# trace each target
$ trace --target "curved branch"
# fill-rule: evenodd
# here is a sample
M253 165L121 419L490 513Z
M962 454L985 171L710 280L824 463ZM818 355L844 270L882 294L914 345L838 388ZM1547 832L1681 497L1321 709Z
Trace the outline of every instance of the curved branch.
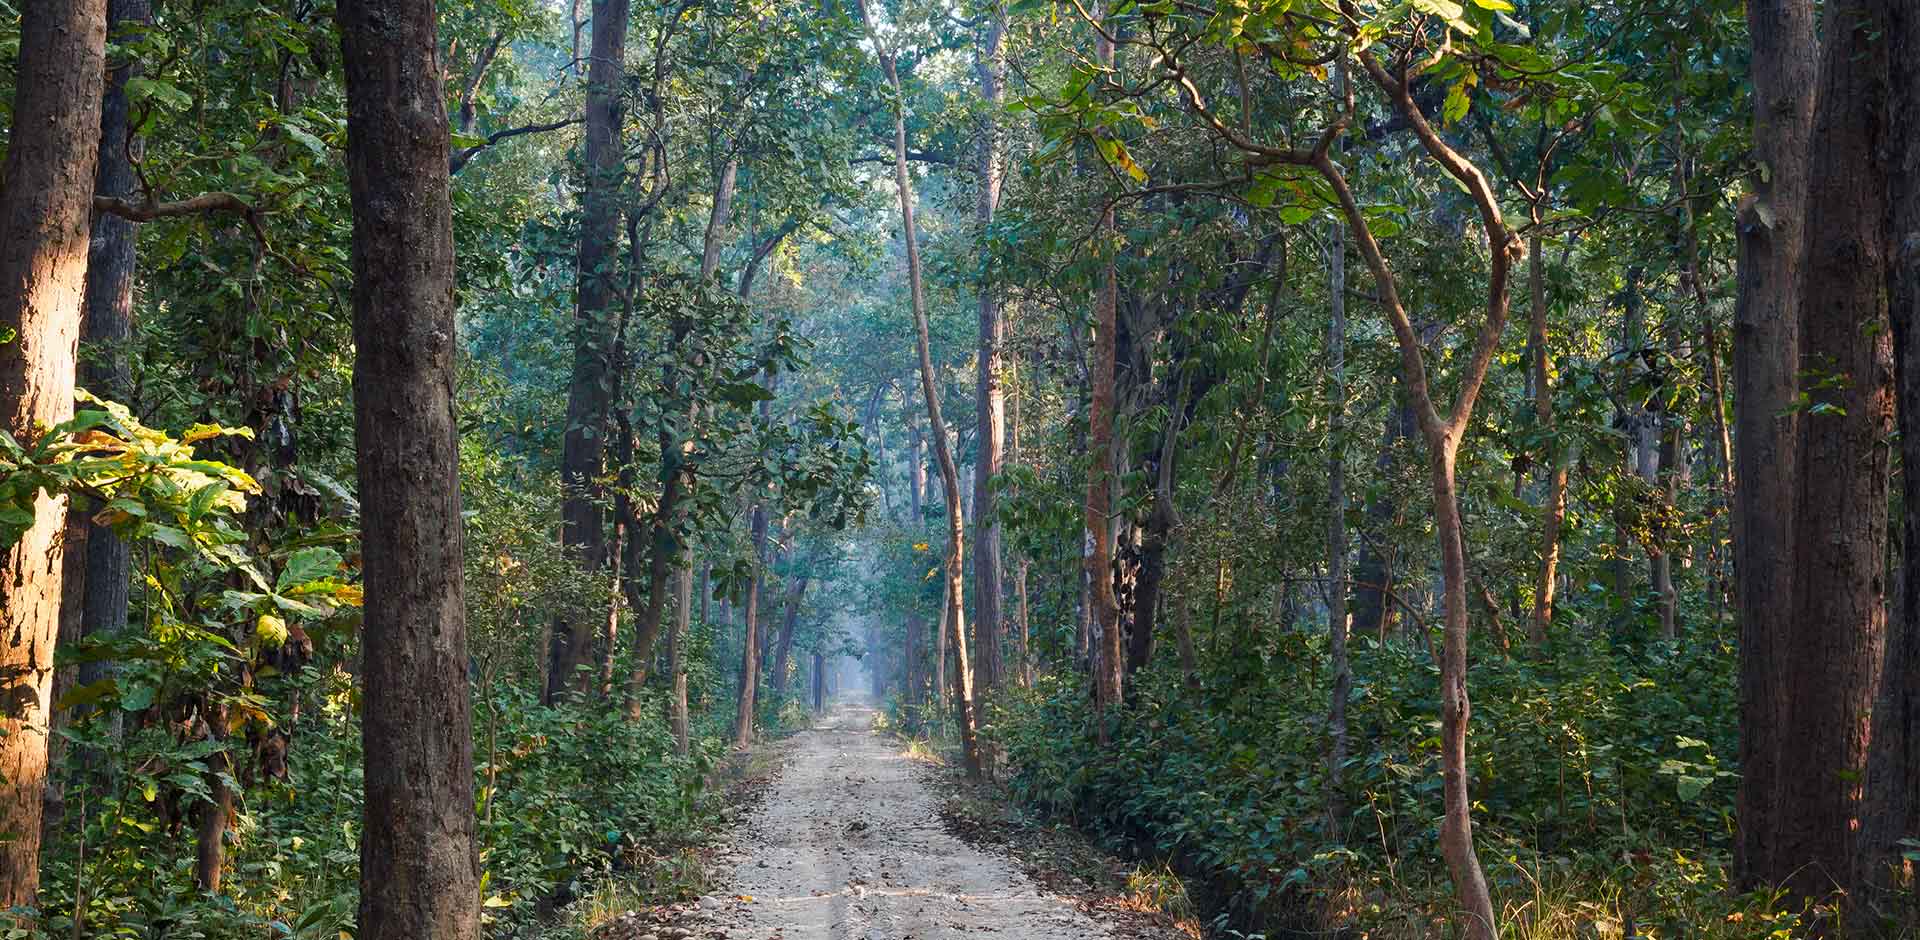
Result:
M205 214L232 213L242 215L263 249L269 241L260 223L257 210L241 196L228 192L209 192L178 201L159 202L149 197L137 203L121 197L96 195L93 200L94 212L115 216L137 224L163 219Z
M576 116L556 121L525 125L496 132L488 137L481 143L455 151L450 160L449 175L458 175L471 159L480 152L496 144L515 137L539 133L544 133L583 123L584 118Z

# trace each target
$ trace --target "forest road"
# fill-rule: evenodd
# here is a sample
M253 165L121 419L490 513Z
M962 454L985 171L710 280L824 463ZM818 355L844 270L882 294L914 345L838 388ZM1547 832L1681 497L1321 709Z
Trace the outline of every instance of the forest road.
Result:
M941 801L895 739L871 730L877 713L869 705L843 702L821 717L815 727L783 743L785 767L762 803L740 824L710 895L701 901L701 937L735 940L935 940L939 938L999 936L1013 940L1112 940L1120 936L1064 898L1038 889L1012 860L968 845L945 831L938 815Z

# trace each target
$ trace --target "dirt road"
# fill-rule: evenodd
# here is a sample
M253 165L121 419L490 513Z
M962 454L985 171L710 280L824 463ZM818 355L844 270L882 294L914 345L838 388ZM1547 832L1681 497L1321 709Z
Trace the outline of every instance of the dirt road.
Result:
M1012 940L1112 940L1118 935L1067 899L1038 890L1011 860L971 847L944 831L938 816L940 801L924 781L937 780L903 755L897 741L870 731L875 713L869 707L843 703L824 716L817 727L785 742L785 766L767 797L740 827L712 894L701 902L703 926L697 936L747 940L933 940L940 938L1000 936Z

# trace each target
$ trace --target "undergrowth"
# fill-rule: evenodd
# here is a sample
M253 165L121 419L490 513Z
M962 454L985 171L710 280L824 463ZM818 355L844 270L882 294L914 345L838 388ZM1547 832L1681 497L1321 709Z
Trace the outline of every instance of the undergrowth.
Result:
M1440 803L1438 673L1423 649L1365 644L1355 651L1349 751L1336 817L1328 813L1323 642L1306 634L1283 634L1266 646L1215 659L1192 691L1166 666L1141 675L1134 698L1109 727L1109 744L1097 747L1090 693L1079 675L1056 676L1003 696L985 731L1007 754L1012 794L1034 810L1074 823L1136 858L1162 861L1178 871L1217 936L1349 936L1390 940L1452 936L1455 905L1438 846ZM1728 872L1737 740L1730 654L1711 642L1689 646L1566 644L1536 662L1485 655L1475 664L1470 756L1477 846L1510 937L1531 940L1567 938L1749 938L1801 936L1800 917L1778 909L1776 895L1732 891Z

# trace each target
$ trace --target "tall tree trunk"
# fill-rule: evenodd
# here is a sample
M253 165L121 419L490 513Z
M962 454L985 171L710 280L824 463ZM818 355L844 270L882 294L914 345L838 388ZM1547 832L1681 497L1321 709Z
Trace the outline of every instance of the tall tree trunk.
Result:
M1015 641L1018 660L1018 680L1023 687L1032 687L1036 671L1031 649L1031 626L1028 587L1029 561L1023 551L1017 554L1014 592L1016 599L1016 632ZM1017 356L1007 358L1010 382L1008 435L1009 445L1008 462L1014 466L1021 466L1020 409L1021 397Z
M1897 583L1901 593L1888 631L1881 694L1873 709L1872 749L1861 824L1861 858L1854 900L1860 907L1895 924L1920 922L1920 902L1913 895L1920 866L1905 858L1899 841L1920 832L1920 510L1920 444L1920 139L1907 132L1888 142L1888 179L1891 214L1888 284L1898 379L1898 413L1903 471L1901 475L1904 535ZM1920 127L1920 13L1911 4L1888 0L1880 4L1877 22L1888 42L1890 100L1886 128ZM1905 910L1886 910L1882 905L1901 902L1897 889L1905 889Z
M1556 439L1553 410L1552 363L1547 326L1548 307L1546 293L1543 246L1538 235L1530 237L1529 263L1531 371L1533 376L1535 417L1546 444L1546 491L1541 507L1540 561L1534 585L1534 605L1528 624L1529 641L1537 651L1547 643L1551 630L1561 546L1561 530L1565 520L1568 465L1563 445Z
M941 603L933 636L931 694L936 704L947 694L949 666L949 627L952 606L949 601L949 586L943 582L941 590Z
M977 450L974 485L975 540L975 621L974 670L981 708L1003 682L1003 639L1006 632L1002 606L1002 529L996 517L994 479L1002 470L1006 431L1004 375L1007 331L1000 304L984 274L977 286L979 346L977 361ZM989 12L975 66L982 107L975 129L977 199L975 221L980 230L980 251L986 252L987 235L1000 197L1001 181L997 123L1002 107L1005 60L1003 41L1006 28L1003 9L997 6Z
M799 617L799 610L810 580L810 575L799 575L789 590L785 603L784 617L776 649L772 679L773 687L777 696L784 697L787 687L787 674L790 668L792 647Z
M672 627L667 639L667 667L672 683L668 709L669 724L675 741L675 753L685 757L689 749L688 678L685 660L685 652L691 609L692 567L683 567L678 573L675 589L676 612ZM702 574L703 593L708 575L707 569L703 567ZM702 623L706 623L703 611Z
M1117 239L1114 212L1109 206L1099 218L1099 238L1102 268L1094 302L1094 333L1089 372L1089 459L1085 521L1092 548L1085 558L1088 583L1089 628L1092 644L1096 733L1100 744L1106 744L1109 724L1122 701L1124 656L1117 603L1114 592L1112 515L1117 314L1118 294L1113 241ZM1103 31L1096 39L1096 59L1104 68L1111 68L1116 57L1113 44ZM1104 4L1095 16L1105 19Z
M1328 251L1330 315L1326 340L1330 411L1328 471L1328 515L1327 532L1328 586L1327 603L1330 667L1332 675L1329 708L1326 806L1330 833L1336 839L1343 839L1343 823L1346 813L1343 776L1348 749L1347 709L1353 680L1348 651L1349 628L1348 617L1345 438L1347 385L1345 371L1346 339L1346 235L1344 225L1336 221L1330 226ZM1345 86L1344 66L1337 68L1336 85Z
M104 213L94 221L87 274L86 309L81 335L83 354L79 366L79 384L100 397L128 403L133 391L128 351L133 326L133 290L137 261L135 224L116 216ZM107 528L87 520L86 581L82 632L89 635L119 633L127 625L131 561L128 544ZM131 198L136 185L132 162L144 153L144 142L130 132L126 82L141 72L137 59L130 59L108 73L101 118L96 194ZM151 20L148 0L109 0L109 24L117 37L128 38L127 31ZM105 677L106 663L96 661L82 664L78 681L83 684Z
M1776 831L1772 877L1802 899L1822 899L1851 885L1861 780L1866 768L1869 715L1879 680L1883 644L1889 455L1886 443L1893 421L1891 344L1887 310L1886 175L1880 149L1898 135L1885 124L1889 54L1868 0L1843 0L1830 8L1811 142L1811 164L1833 170L1812 175L1808 186L1801 301L1801 373L1815 378L1806 387L1807 407L1799 422L1796 518L1811 523L1795 528L1793 605L1780 651L1787 666L1780 707L1780 768L1771 806Z
M828 681L826 671L826 664L824 654L815 651L812 655L812 666L811 670L813 710L816 714L824 712Z
M1166 558L1172 531L1179 521L1175 504L1179 434L1188 418L1188 396L1192 382L1181 355L1176 352L1169 366L1167 415L1153 465L1155 469L1154 500L1143 528L1139 530L1138 570L1131 601L1132 623L1127 639L1126 675L1130 676L1150 663L1155 647L1156 628L1167 567Z
M0 345L0 402L7 432L24 445L36 440L41 430L71 418L89 246L92 192L96 176L105 66L106 0L33 0L21 6L12 136L0 199L0 331L12 339ZM0 662L6 678L5 698L10 704L0 722L0 827L9 837L0 847L0 907L34 904L37 891L54 649L58 633L63 581L67 500L42 494L35 501L33 522L19 540L0 551L0 618L8 638Z
M348 104L348 171L353 220L354 390L359 497L369 525L362 534L365 607L363 646L365 789L357 936L369 940L474 940L480 932L471 724L462 576L463 539L455 403L455 275L448 167L449 137L431 0L342 0L337 10Z
M1737 228L1739 236L1738 289L1733 340L1736 482L1733 531L1738 619L1741 731L1735 858L1736 878L1746 887L1772 884L1775 820L1773 794L1782 773L1778 752L1781 721L1782 641L1793 607L1793 524L1797 371L1800 366L1798 298L1804 249L1803 216L1809 176L1808 148L1817 72L1812 0L1750 0L1745 7L1752 45L1753 131L1755 165L1765 168L1750 180L1753 192L1742 201Z
M1639 390L1650 368L1643 357L1648 348L1645 298L1641 288L1643 269L1634 265L1626 271L1625 284L1619 296L1623 312L1620 353L1622 358L1616 393L1615 426L1625 432L1628 442L1626 456L1628 473L1639 478L1650 492L1657 481L1658 463L1655 429L1656 419ZM1614 513L1615 533L1612 563L1615 594L1622 610L1632 613L1638 599L1638 588L1628 560L1633 537L1628 528L1633 521L1630 504L1616 504ZM1650 544L1647 549L1651 570L1657 563L1659 550Z
M924 529L924 505L926 482L926 468L920 428L914 417L910 396L903 396L907 412L906 416L909 432L909 455L908 470L910 526L915 532Z
M735 745L744 749L753 742L756 690L759 673L759 609L763 588L768 522L765 506L755 505L752 511L750 529L755 573L749 585L744 607L744 638L735 724Z
M676 613L686 607L677 596L680 584L688 583L676 573L688 571L679 536L696 481L688 459L699 414L697 404L688 404L679 417L685 420L681 428L662 427L660 438L662 492L648 525L647 600L642 607L636 597L632 672L629 676L628 716L637 719L641 713L640 693L646 684L670 594ZM717 181L704 239L700 275L701 282L709 282L714 277L735 191L737 162L727 161ZM662 367L664 388L674 395L682 381L680 356L695 326L690 318L676 317L672 323L669 350ZM684 629L684 623L675 622L675 629Z
M916 712L923 701L921 691L924 683L920 665L924 619L917 613L909 613L905 620L904 631L902 680L905 685L903 697L910 710Z
M1197 691L1201 688L1196 651L1192 633L1192 601L1183 593L1177 598L1178 612L1175 620L1177 651L1181 668L1183 683L1188 690Z
M1441 662L1441 759L1445 810L1440 829L1440 847L1465 916L1464 929L1469 940L1496 940L1500 931L1473 841L1467 758L1467 731L1471 713L1467 686L1469 622L1467 600L1467 569L1455 471L1458 447L1471 420L1474 404L1495 354L1509 313L1508 280L1512 265L1524 251L1518 239L1507 229L1495 194L1484 174L1437 135L1413 100L1403 76L1390 75L1369 53L1359 55L1372 81L1390 96L1399 115L1411 126L1429 156L1466 189L1479 210L1488 245L1490 263L1485 317L1474 337L1471 354L1461 371L1455 400L1444 417L1431 397L1420 339L1397 292L1397 284L1345 179L1323 150L1315 153L1312 161L1336 191L1348 225L1372 274L1399 347L1404 383L1427 444L1445 594L1445 614Z
M1401 514L1391 486L1384 486L1369 494L1364 509L1365 522L1353 576L1353 632L1374 635L1382 644L1386 641L1396 615L1390 600L1396 590L1394 583L1397 551L1387 536L1387 530ZM1379 452L1374 462L1376 474L1385 477L1398 465L1397 449L1401 441L1411 438L1417 430L1417 419L1406 401L1404 388L1397 386L1387 412L1385 432Z
M958 471L941 411L932 357L913 207L914 197L908 167L904 93L893 55L883 43L864 0L857 0L867 31L873 41L893 93L895 176L899 198L920 369L922 391L928 413L928 428L942 479L946 504L949 552L946 559L947 605L950 636L956 660L954 685L966 773L971 777L979 778L982 768L976 733L971 669L967 649L964 609L964 555L965 527Z
M573 372L569 385L562 462L564 548L584 570L598 574L607 561L599 482L612 402L614 340L617 251L624 166L621 91L631 0L593 0L585 126L585 182L577 273ZM546 699L550 701L567 689L580 687L575 672L589 652L594 624L590 617L555 625Z

